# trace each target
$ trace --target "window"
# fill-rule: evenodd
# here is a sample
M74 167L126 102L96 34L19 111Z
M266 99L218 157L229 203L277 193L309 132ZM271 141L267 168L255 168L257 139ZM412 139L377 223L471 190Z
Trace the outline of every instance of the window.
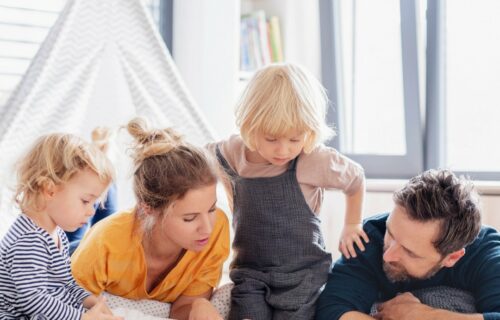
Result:
M500 115L498 106L500 99L497 88L500 83L500 62L498 58L500 47L494 40L500 26L496 18L500 12L498 1L486 0L469 1L465 0L449 1L429 1L428 16L428 53L427 68L428 72L427 123L427 145L428 150L427 159L428 167L448 167L458 172L463 172L475 179L494 180L500 179L500 152L496 145L500 132L495 120Z
M500 179L500 148L495 146L500 137L500 127L496 123L500 115L500 59L500 45L495 41L500 35L500 3L495 0L432 0L321 0L323 81L329 92L335 112L331 112L331 119L339 128L339 136L334 146L363 165L368 177L387 178L403 178L417 174L425 169L445 167L478 179Z
M48 0L43 2L38 1L0 0L0 106L4 105L10 94L16 86L29 66L31 60L36 53L63 6L65 1L61 0Z
M340 13L341 49L342 72L340 80L343 86L344 118L339 120L345 123L345 132L342 136L346 152L354 154L381 154L404 155L406 151L406 146L404 126L403 92L400 15L399 0L377 1L367 0L363 1L341 0L339 4ZM382 111L389 116L383 117L378 117ZM384 19L380 19L380 15L373 12L384 13Z
M0 0L0 110L23 76L36 52L48 33L66 3L66 0ZM160 0L142 0L150 10L157 25L161 22L162 18L161 14L163 6L160 8ZM168 2L165 0L161 2Z
M338 149L363 165L368 177L387 178L409 177L423 169L421 119L419 104L420 100L417 35L416 23L417 11L414 1L386 0L335 0L320 2L321 8L323 81L330 95L333 109L328 116L338 129L338 137L332 143Z

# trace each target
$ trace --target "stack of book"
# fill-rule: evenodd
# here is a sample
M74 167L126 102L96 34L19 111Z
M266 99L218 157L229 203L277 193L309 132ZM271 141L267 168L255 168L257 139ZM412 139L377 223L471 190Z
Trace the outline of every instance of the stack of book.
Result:
M279 18L273 15L267 19L264 11L260 10L248 14L242 15L240 27L240 70L246 72L250 72L270 63L283 61L283 53L280 28L279 23Z

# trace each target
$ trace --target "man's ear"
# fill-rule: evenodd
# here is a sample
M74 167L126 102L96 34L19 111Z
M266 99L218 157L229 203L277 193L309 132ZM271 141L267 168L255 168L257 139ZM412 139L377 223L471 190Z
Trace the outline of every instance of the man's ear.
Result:
M445 267L450 268L454 266L465 254L465 248L461 248L463 249L460 249L447 255L444 259L442 263L442 266Z

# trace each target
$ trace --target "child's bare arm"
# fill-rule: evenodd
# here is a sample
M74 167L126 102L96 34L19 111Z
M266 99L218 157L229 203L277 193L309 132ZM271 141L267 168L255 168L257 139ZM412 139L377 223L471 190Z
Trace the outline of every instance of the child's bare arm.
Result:
M367 236L362 227L362 218L363 206L365 191L365 183L364 179L355 193L346 196L346 209L344 225L340 238L339 245L339 249L346 258L356 257L356 254L354 244L356 244L361 251L364 251L364 245L362 240L369 242L368 236Z

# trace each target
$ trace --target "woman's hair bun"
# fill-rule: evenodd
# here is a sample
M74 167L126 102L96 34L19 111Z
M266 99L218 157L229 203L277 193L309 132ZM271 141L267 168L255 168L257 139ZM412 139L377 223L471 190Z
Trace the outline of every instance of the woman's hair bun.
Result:
M144 118L138 117L131 120L127 125L127 130L134 139L136 144L135 151L134 160L137 164L149 157L166 153L183 144L183 137L170 128L162 129L151 129L146 119Z

